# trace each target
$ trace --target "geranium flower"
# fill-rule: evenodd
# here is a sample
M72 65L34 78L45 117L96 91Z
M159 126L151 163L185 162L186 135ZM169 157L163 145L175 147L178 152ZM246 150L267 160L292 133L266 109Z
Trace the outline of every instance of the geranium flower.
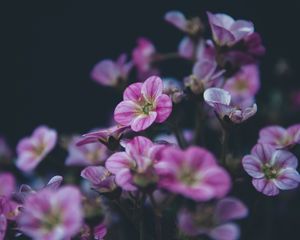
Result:
M225 198L220 200L215 204L197 206L196 211L192 211L184 208L178 213L178 225L180 230L186 235L191 236L206 235L215 240L235 240L239 238L239 227L235 223L231 222L232 220L239 219L246 217L248 213L248 209L242 202L235 198Z
M57 135L56 131L45 126L39 126L33 132L32 136L23 138L17 145L17 153L18 157L16 163L17 167L23 171L30 171L34 170L37 166L55 146L57 139Z
M132 67L132 63L130 62L126 62L127 58L125 54L121 54L115 63L114 61L108 59L106 60L101 61L95 65L91 73L91 75L92 79L96 81L98 83L105 86L112 86L112 87L116 86L122 82L125 82Z
M78 233L82 224L82 218L81 195L78 189L70 186L66 186L59 189L60 190L55 191L48 189L44 189L41 191L27 197L23 206L23 209L17 220L19 228L23 233L36 240L57 239L65 239L73 237L74 235Z
M113 191L117 187L115 183L115 176L110 173L107 169L101 166L90 166L85 168L85 169L81 171L81 177L82 177L87 180L91 183L93 188L98 191L102 193L109 192Z
M155 166L155 168L160 178L159 181L159 186L175 193L178 193L188 198L190 198L196 201L206 201L215 198L219 198L225 196L229 190L231 185L230 178L227 172L222 167L218 166L214 157L209 151L199 147L191 147L184 151L174 147L170 147L163 150L160 160Z
M213 14L209 12L207 12L208 18L212 33L214 41L219 45L222 46L226 45L227 46L231 46L248 36L254 32L254 27L252 23L248 21L240 20L235 20L231 17L225 14Z
M128 86L124 92L123 97L124 100L120 103L117 106L114 113L114 118L116 122L122 125L126 126L130 126L132 130L136 132L141 131L146 129L155 122L162 123L168 118L171 113L172 109L172 102L169 96L162 93L163 89L163 85L162 80L158 77L152 76L143 83L135 83Z
M204 93L204 99L206 103L212 107L213 107L214 111L221 117L219 118L225 118L223 117L228 116L231 121L235 123L240 123L248 119L254 115L257 111L257 105L252 103L252 101L248 102L248 101L237 103L235 103L232 101L230 93L225 90L218 88L208 88Z
M224 90L228 91L231 95L233 99L237 99L236 101L239 99L253 98L258 91L260 87L260 82L258 69L257 65L244 65L240 70L240 71L230 78L226 80L225 84L224 85Z
M273 196L279 194L279 190L287 190L292 189L297 187L300 181L300 175L296 170L298 163L297 158L291 153L287 151L283 150L277 150L272 146L268 144L256 144L251 151L251 155L247 155L243 158L242 163L245 171L253 178L252 183L256 190L264 194L269 196Z
M96 165L103 164L106 159L108 156L108 151L106 146L102 144L96 143L92 143L84 145L78 146L77 145L79 138L77 137L73 137L68 146L68 155L66 161L66 165L69 166L83 166Z
M296 144L300 143L300 124L296 124L284 129L283 127L275 125L276 126L269 126L264 128L260 130L259 134L259 138L258 142L264 144L269 144L279 149L282 148L286 148L294 146Z
M125 152L119 152L115 153L108 158L105 165L108 170L112 173L116 175L115 179L117 184L118 185L125 190L129 191L133 191L137 190L137 186L144 187L152 183L156 182L157 178L153 167L155 159L155 155L161 146L153 144L150 140L142 136L138 136L133 138L133 139L123 143L124 149L125 147Z

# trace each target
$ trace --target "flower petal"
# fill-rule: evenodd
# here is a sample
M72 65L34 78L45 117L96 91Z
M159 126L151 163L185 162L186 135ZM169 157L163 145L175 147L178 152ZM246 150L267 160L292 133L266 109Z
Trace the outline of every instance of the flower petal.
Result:
M252 148L251 153L251 154L255 156L263 163L270 163L275 149L274 147L268 144L257 144Z
M196 48L194 43L191 38L187 37L184 37L180 42L178 47L178 51L179 55L183 57L188 59L192 59L194 57L195 53L195 48Z
M149 102L153 102L156 98L162 94L163 88L163 83L161 79L157 76L152 76L145 80L145 81L142 86L141 92L145 99Z
M251 176L255 178L261 178L265 175L264 174L261 169L262 169L263 164L262 163L256 156L252 155L246 155L242 160L242 164L245 171Z
M237 240L239 237L240 233L239 229L237 225L232 223L228 223L219 226L213 229L209 234L209 236L215 240Z
M114 118L116 122L120 124L125 126L129 126L137 115L139 111L140 107L139 105L132 101L123 101L117 105L114 112Z
M253 186L255 187L257 191L261 192L266 195L269 196L274 196L279 194L279 190L276 186L274 182L272 180L268 180L263 178L261 179L253 179L252 182Z
M141 90L142 88L143 83L134 83L130 85L125 89L123 96L123 99L126 100L130 100L134 102L137 102L141 100L142 96Z
M5 216L4 215L0 215L0 240L4 240L5 239L5 235L7 226L7 220Z
M207 104L213 107L215 107L215 104L218 104L229 105L231 100L231 96L230 93L222 89L218 88L210 88L206 90L205 91L203 97Z
M276 167L280 169L289 168L297 168L298 164L298 161L295 155L288 151L284 150L276 150L273 154L271 164L276 166Z
M228 197L230 198L225 198L219 201L217 204L215 212L215 216L217 220L217 221L224 222L229 221L235 219L239 219L244 217L247 216L248 212L248 210L246 206L239 200L235 198L232 198Z
M187 24L187 20L183 14L181 12L177 11L170 11L166 13L164 17L165 20L179 29L183 31L185 30Z
M81 171L81 177L82 177L87 180L91 182L92 184L96 185L100 183L101 183L102 179L109 174L109 173L106 168L105 168L101 166L90 166L88 167L87 167Z
M144 114L141 114L136 117L135 118L131 124L131 129L136 132L138 132L144 130L150 126L152 125L152 124L155 120L157 116L157 113L155 112L149 112L149 114L148 115Z
M299 184L300 180L300 176L298 172L294 169L290 168L288 168L280 171L277 177L274 181L275 185L280 189L283 190L287 190L296 188Z
M157 116L155 121L159 123L161 123L165 121L170 115L172 111L172 102L171 98L167 95L165 94L161 94L156 100L156 106L155 111L157 112Z
M127 191L134 191L138 189L132 184L132 176L129 169L124 169L122 170L116 174L116 179L115 179L118 186L119 186L123 189Z
M105 166L111 173L116 174L123 169L128 169L133 165L135 164L133 160L129 158L128 154L124 152L119 152L112 154L106 161Z

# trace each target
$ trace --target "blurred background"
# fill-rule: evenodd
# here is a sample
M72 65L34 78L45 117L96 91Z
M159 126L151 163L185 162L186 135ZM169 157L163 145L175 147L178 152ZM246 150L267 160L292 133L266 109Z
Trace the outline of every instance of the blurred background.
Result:
M102 87L90 79L90 72L94 64L105 58L115 59L124 52L130 55L138 37L143 36L152 40L160 52L175 52L182 34L163 20L164 13L169 10L179 10L190 16L200 15L206 23L206 11L226 13L237 19L244 19L253 21L257 32L261 34L267 52L261 63L261 72L262 90L258 97L258 106L262 111L275 113L267 119L258 116L249 126L254 129L247 137L253 146L260 127L270 123L279 123L285 125L300 122L300 114L296 104L293 112L293 96L300 87L300 81L298 77L300 47L299 20L300 2L290 0L282 1L205 0L167 1L110 1L90 0L28 1L9 1L1 4L3 26L1 30L1 54L0 109L0 134L4 135L13 147L21 137L30 134L37 125L44 124L56 129L61 133L83 133L95 127L106 126L110 118L111 111L120 99L112 89ZM283 196L286 200L275 213L260 216L256 211L261 222L246 223L251 224L243 239L299 239L300 213L299 193L295 192L296 196ZM178 62L173 65L167 66L168 76L184 76L189 73ZM259 209L270 208L272 213L272 204L278 206L279 199L274 198L269 205L264 205L264 197L261 197L262 204ZM251 233L255 229L266 232L258 238Z

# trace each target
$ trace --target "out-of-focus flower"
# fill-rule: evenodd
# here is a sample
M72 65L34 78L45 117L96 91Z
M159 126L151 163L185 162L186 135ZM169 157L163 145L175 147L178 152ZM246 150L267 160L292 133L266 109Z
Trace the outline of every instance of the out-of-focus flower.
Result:
M201 18L196 17L191 19L187 19L180 11L170 11L165 14L164 18L166 21L182 31L187 33L191 35L195 35L200 33L203 29L203 25L200 19Z
M298 161L296 157L291 153L287 151L283 150L277 150L272 146L268 144L256 144L251 151L251 155L247 155L243 158L242 163L245 170L251 177L253 177L252 183L256 190L264 194L269 196L273 196L279 194L279 190L287 190L292 189L297 187L300 181L300 176L296 169L298 165Z
M11 220L15 220L19 213L19 207L20 205L11 199L5 196L0 196L0 215L6 216L5 217L6 219Z
M159 143L163 143L177 145L177 146L179 145L176 137L174 134L160 134L155 137L155 141ZM183 130L183 136L187 143L191 143L193 139L194 132L192 130L186 129L187 130Z
M248 21L240 20L235 20L231 17L225 14L213 14L209 12L207 12L208 18L212 33L214 41L219 45L222 46L231 46L250 35L254 32L254 27L252 23Z
M4 240L7 226L7 221L6 217L2 214L0 214L0 240Z
M260 130L259 134L259 138L258 142L262 144L269 144L279 149L282 148L287 148L292 146L298 143L300 143L300 124L296 124L291 126L286 129L280 126L269 126L264 128Z
M5 196L9 198L10 198L13 192L15 191L16 185L15 179L13 175L9 173L1 173L0 176L0 196Z
M114 149L120 139L123 134L128 128L127 126L117 125L109 128L103 129L102 129L85 134L81 137L83 138L77 142L77 146L81 146L86 144L95 143L99 142L105 145L110 149Z
M155 155L161 146L154 144L148 139L142 136L138 136L133 138L133 139L123 143L124 149L125 147L125 152L119 152L115 153L108 158L105 165L108 170L112 173L116 175L116 182L119 186L125 190L129 191L133 191L137 190L137 186L144 187L157 181L157 177L153 167L155 160Z
M240 123L246 120L254 115L257 111L257 105L252 103L252 101L248 102L248 101L245 102L235 103L232 101L230 93L225 90L218 88L210 88L204 91L204 99L207 104L211 106L214 110L222 119L226 116L228 116L231 121L235 123Z
M10 160L13 154L11 149L6 141L4 137L0 136L0 163L3 159L5 161Z
M155 166L155 168L160 177L159 182L159 186L172 192L181 194L196 201L206 201L215 198L219 198L225 196L229 191L231 184L229 175L222 167L218 166L214 157L210 152L202 148L196 147L190 147L185 152L175 147L170 147L163 150L161 159Z
M239 227L234 223L230 221L234 220L239 219L246 217L248 213L248 209L242 202L235 198L225 198L220 200L214 205L205 205L197 206L196 211L192 211L184 208L178 213L178 225L181 231L186 235L191 236L206 235L215 240L235 240L239 238Z
M239 99L253 98L258 91L260 87L260 82L258 69L257 65L246 65L241 68L240 71L226 81L224 85L224 89L230 93L233 99L236 99L235 102Z
M68 155L66 161L66 165L69 166L83 166L96 165L103 164L106 159L108 156L108 151L106 146L102 144L96 143L92 143L84 145L78 146L77 147L77 142L78 142L80 138L78 137L74 137L70 142L68 148Z
M136 132L144 130L150 126L155 122L162 123L168 118L171 113L172 109L172 102L169 96L163 93L163 84L162 80L158 77L152 76L143 83L135 83L128 86L124 92L123 97L123 101L117 105L115 109L114 116L115 121L122 125L126 126L130 126L132 130Z
M107 233L107 228L105 224L101 223L97 225L94 229L94 239L97 240L103 240Z
M60 190L54 191L49 189L45 189L35 194L33 194L27 197L23 206L23 209L17 220L19 228L25 234L36 240L47 239L52 239L54 240L71 238L78 233L82 224L82 218L81 195L78 189L70 186L66 186L59 189Z
M115 183L115 176L110 173L107 169L101 166L90 166L85 168L85 169L81 171L81 177L82 177L87 180L91 183L93 188L99 192L104 193L113 191L117 187Z
M128 77L128 75L132 67L132 63L131 62L127 62L127 58L125 54L122 54L115 62L111 60L105 60L101 61L95 65L91 73L91 75L92 79L96 81L98 83L105 86L110 86L114 87L121 83L126 81Z
M184 93L182 84L178 80L170 78L164 78L163 81L163 93L167 95L171 98L173 103L179 103L184 97Z
M31 136L23 138L18 144L17 149L18 158L17 159L16 166L23 171L30 171L34 170L37 166L55 146L57 139L57 135L56 131L45 126L40 126L36 128Z

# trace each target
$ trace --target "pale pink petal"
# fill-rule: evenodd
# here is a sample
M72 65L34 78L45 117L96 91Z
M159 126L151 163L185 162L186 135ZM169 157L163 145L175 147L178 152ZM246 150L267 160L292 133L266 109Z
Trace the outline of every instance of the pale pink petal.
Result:
M136 136L138 137L135 137L131 140L127 142L124 144L126 151L128 155L133 157L141 155L141 156L146 155L147 152L153 145L152 141L145 137L141 136Z
M120 171L116 174L116 181L117 185L118 185L123 189L127 191L133 191L137 190L136 185L135 187L132 183L132 176L129 169L124 169Z
M123 99L126 100L130 100L134 102L136 102L140 101L142 97L142 93L141 92L143 83L134 83L130 85L125 89L123 96Z
M114 118L116 122L120 124L125 126L129 126L131 124L138 114L141 107L134 102L132 101L123 101L117 105L114 112Z
M300 176L298 172L294 169L290 168L288 168L281 170L278 174L278 175L274 181L275 185L280 189L283 190L287 190L296 188L299 185L300 181Z
M185 30L187 24L187 20L183 14L181 12L177 11L170 11L166 13L164 17L165 20L179 29L183 31Z
M230 28L235 37L235 41L238 41L244 38L254 32L254 27L252 22L243 20L238 20L234 22Z
M281 169L288 168L297 168L298 164L298 161L295 155L288 151L284 150L276 150L273 155L271 163L277 167Z
M101 166L90 166L81 171L81 177L82 177L91 182L92 184L96 185L100 183L104 177L108 175L108 170Z
M231 96L230 93L222 89L218 88L210 88L206 90L205 91L203 97L207 104L213 107L217 104L229 105L231 100Z
M163 88L163 83L161 79L157 76L152 76L145 80L145 81L142 86L141 93L142 91L142 94L147 101L151 103L152 102L159 96L162 94Z
M194 57L195 51L195 45L192 40L188 37L184 37L181 41L178 48L179 55L185 58L190 59Z
M287 129L288 134L293 138L293 142L296 143L300 143L300 124L296 124L291 126Z
M156 100L156 106L155 111L157 112L157 116L155 121L159 123L161 123L165 121L170 115L172 111L172 102L171 98L167 95L165 94L161 94Z
M266 127L260 130L259 134L259 138L258 142L264 144L270 144L276 146L277 146L281 139L283 140L284 139L287 137L287 131L283 128L279 126L268 126L270 127Z
M207 169L205 168L213 167L217 165L215 158L212 154L205 149L198 147L190 147L186 150L185 155L185 159L184 161L193 169Z
M246 206L239 200L235 198L225 198L221 200L217 203L217 204L215 212L215 216L217 220L217 221L222 222L230 221L230 220L243 218L247 216L248 214L248 210Z
M60 186L63 180L63 177L58 175L53 177L52 177L44 188L47 188L53 190L57 190Z
M157 117L157 113L155 112L149 112L149 114L141 114L136 117L135 118L132 122L131 125L131 129L136 132L138 132L144 130L150 126L151 126L153 122L154 122Z
M219 226L213 229L209 234L210 237L215 240L237 240L239 237L240 233L239 229L237 225L232 223L228 223Z
M275 149L274 147L268 144L257 144L252 148L251 153L251 154L255 156L263 163L270 163Z
M118 82L118 78L120 74L119 70L115 63L111 60L104 60L96 64L92 70L91 74L91 78L97 82L98 83L105 86L115 86Z
M262 163L256 156L250 155L246 155L242 160L242 164L245 171L251 176L255 178L262 178L264 175L263 171L262 173L262 168L263 164Z
M261 192L266 195L269 196L274 196L279 194L279 190L276 186L273 180L268 180L263 178L261 179L253 179L252 182L253 186L255 187L257 191Z
M135 166L135 164L134 160L130 159L130 158L127 153L123 152L117 152L110 156L106 161L105 166L111 173L116 174L123 169L130 169L130 168Z

